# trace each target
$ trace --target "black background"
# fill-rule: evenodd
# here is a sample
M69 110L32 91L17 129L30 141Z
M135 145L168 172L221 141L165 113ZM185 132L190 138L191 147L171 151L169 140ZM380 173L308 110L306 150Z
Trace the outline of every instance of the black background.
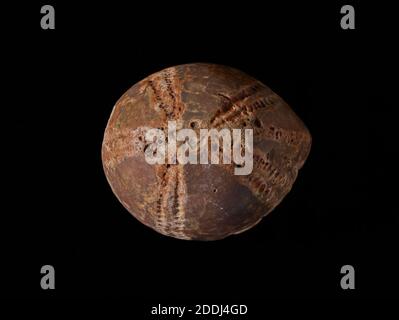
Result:
M4 175L2 239L5 281L1 289L5 296L17 297L60 298L135 297L137 309L154 303L247 302L252 299L266 300L273 297L310 298L350 298L393 297L397 291L397 211L393 205L396 197L395 174L396 122L393 111L396 106L397 76L394 63L395 22L393 11L384 4L358 2L312 3L232 2L162 3L139 4L112 1L105 4L50 1L17 5L3 10L4 94L3 121ZM281 204L256 227L242 234L214 242L183 241L165 237L140 224L121 205L111 191L102 169L101 146L104 129L115 101L131 86L148 75L169 66L193 62L219 63L235 67L259 79L284 98L306 124L314 137L311 153L292 190ZM45 4L53 4L56 11L56 30L40 30L40 7ZM46 264L54 265L56 272L56 291L40 289L40 267ZM343 4L353 4L356 11L356 30L340 29L340 9ZM356 272L356 289L344 291L340 286L340 267L346 264L354 265Z

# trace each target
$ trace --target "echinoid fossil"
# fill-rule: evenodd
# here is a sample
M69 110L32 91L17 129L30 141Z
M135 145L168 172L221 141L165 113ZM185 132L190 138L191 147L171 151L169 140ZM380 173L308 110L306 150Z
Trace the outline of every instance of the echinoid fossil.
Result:
M200 63L171 67L151 75L131 87L116 103L106 127L102 148L102 160L105 173L114 193L126 209L141 222L162 234L181 239L214 240L242 232L254 226L280 203L291 188L310 151L311 135L303 123L283 100L267 86L242 72L226 66ZM236 175L233 170L239 165L233 161L229 163L209 164L178 163L151 164L146 161L145 154L149 144L146 134L150 128L157 128L166 133L169 121L176 121L178 128L190 128L197 132L203 129L251 129L253 135L252 172L246 175Z

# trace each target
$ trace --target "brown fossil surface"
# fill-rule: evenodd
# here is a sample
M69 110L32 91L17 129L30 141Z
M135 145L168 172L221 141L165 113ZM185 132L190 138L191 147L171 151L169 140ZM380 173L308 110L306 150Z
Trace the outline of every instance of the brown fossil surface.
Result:
M310 151L311 136L308 130L283 99L262 83L240 71L226 66L198 63L171 67L151 75L134 85L116 102L106 128L102 148L102 158L105 174L114 193L127 210L141 222L162 234L181 239L214 240L245 231L256 224L279 204L291 188ZM233 175L234 164L148 164L143 153L146 147L145 132L150 128L159 128L166 131L168 120L175 120L180 128L209 129L242 129L246 128L253 129L253 171L248 175Z

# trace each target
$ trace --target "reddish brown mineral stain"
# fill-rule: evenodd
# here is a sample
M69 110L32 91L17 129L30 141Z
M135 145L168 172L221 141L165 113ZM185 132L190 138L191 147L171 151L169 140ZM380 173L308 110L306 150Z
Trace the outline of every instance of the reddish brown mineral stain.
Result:
M144 224L163 234L181 239L214 240L245 231L256 224L279 204L291 188L310 151L311 141L310 133L302 122L282 99L264 84L233 68L208 64L188 64L165 69L148 77L136 84L123 95L115 105L105 131L102 149L102 157L105 173L114 193L129 212ZM151 165L145 161L144 152L146 145L144 137L147 128L159 128L166 131L168 120L177 120L183 128L202 129L237 129L252 128L254 133L253 172L245 176L234 175L234 164L202 165L187 164Z

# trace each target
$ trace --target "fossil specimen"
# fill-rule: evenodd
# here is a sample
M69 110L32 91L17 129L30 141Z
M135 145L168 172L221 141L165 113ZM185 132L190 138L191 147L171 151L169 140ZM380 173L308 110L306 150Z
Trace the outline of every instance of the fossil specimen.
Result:
M267 86L242 72L229 67L209 64L189 64L168 68L149 76L132 87L116 103L105 131L102 149L102 156L104 171L113 191L125 208L142 223L163 234L181 239L214 240L245 231L253 226L278 205L291 188L310 151L311 137L306 127L285 102ZM253 129L253 171L247 175L234 175L235 163L227 164L149 164L145 158L145 151L148 145L145 134L150 127L167 131L168 121L176 121L181 128L191 128L197 131L204 129Z

